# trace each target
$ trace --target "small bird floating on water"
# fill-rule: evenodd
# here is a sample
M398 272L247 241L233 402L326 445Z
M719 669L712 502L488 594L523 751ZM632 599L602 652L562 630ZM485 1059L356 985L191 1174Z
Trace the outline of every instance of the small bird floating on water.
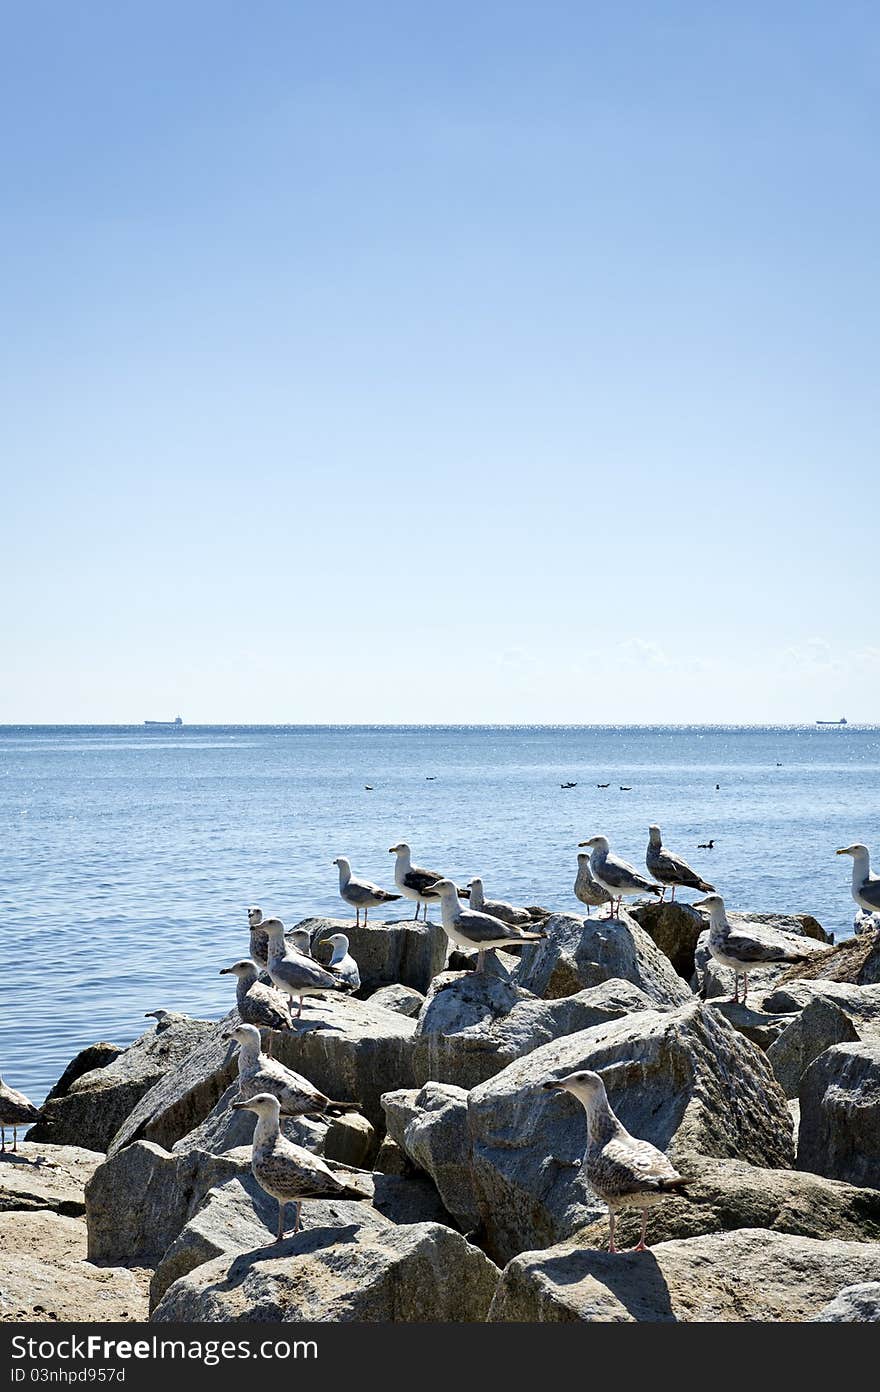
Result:
M575 788L578 784L575 782L565 782L560 784L560 788L566 790Z
M584 1160L585 1177L596 1194L609 1207L609 1252L617 1252L614 1239L617 1212L625 1208L641 1209L641 1235L635 1251L645 1251L648 1210L670 1195L683 1192L687 1181L677 1171L664 1153L649 1142L635 1138L627 1131L610 1106L603 1080L597 1072L584 1070L544 1082L543 1089L567 1091L583 1104L587 1118L588 1142Z
M610 787L610 783L600 783L596 785L598 789L606 789Z
M674 902L676 887L695 889L704 893L714 892L714 886L702 879L689 865L684 859L667 850L662 844L661 834L659 826L652 824L649 828L649 841L646 854L646 866L649 872L662 887L661 902L665 894L665 889L671 886L671 902Z
M607 838L601 834L582 842L578 846L591 848L590 871L594 880L607 891L610 899L608 918L618 917L623 897L647 893L661 895L660 887L647 881L632 865L612 853ZM617 912L613 911L615 899L617 903Z
M714 839L710 839L707 843L698 843L697 849L706 849L710 850L714 849Z
M339 892L344 901L356 909L356 927L360 925L360 914L363 909L365 926L367 922L367 914L370 907L377 908L385 904L398 900L403 896L385 890L372 882L353 876L350 861L345 857L341 856L332 861L339 871Z
M871 871L869 849L859 842L836 851L836 855L849 855L853 859L851 890L852 897L859 907L869 913L880 913L880 878Z
M447 935L454 944L466 951L478 950L477 972L485 970L485 954L489 949L513 947L546 938L546 932L540 929L529 931L507 923L486 913L459 907L457 886L450 880L441 878L436 885L436 891L440 900L442 925Z
M5 1132L7 1127L13 1128L13 1139L12 1152L17 1153L17 1127L35 1122L39 1116L39 1109L32 1104L24 1094L5 1083L0 1076L0 1149L0 1153L6 1153Z

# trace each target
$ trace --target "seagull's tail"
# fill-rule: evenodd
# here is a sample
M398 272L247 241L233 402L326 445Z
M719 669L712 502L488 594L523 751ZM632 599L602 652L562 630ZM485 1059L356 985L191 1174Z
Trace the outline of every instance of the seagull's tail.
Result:
M691 1181L684 1177L679 1176L674 1179L662 1180L658 1181L658 1191L665 1193L677 1194L689 1199L690 1197L687 1186Z

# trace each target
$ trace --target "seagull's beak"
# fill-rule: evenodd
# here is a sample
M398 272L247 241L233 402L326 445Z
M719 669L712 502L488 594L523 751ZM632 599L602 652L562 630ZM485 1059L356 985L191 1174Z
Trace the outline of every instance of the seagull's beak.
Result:
M220 970L219 974L223 975L224 974L230 974L232 970L231 968L225 968Z
M560 1090L565 1090L562 1082L554 1079L550 1079L541 1084L542 1089L547 1091Z
M590 843L588 841L584 841L584 842L577 843L579 848L589 846Z
M393 847L389 848L389 853L395 853L397 849L396 847Z
M244 1102L240 1102L236 1101L231 1104L233 1110L238 1110L247 1109L247 1104Z
M843 849L839 849L834 853L837 855L847 854L847 849L845 848L841 848Z
M706 899L700 899L702 900L692 901L692 906L697 908L706 907Z

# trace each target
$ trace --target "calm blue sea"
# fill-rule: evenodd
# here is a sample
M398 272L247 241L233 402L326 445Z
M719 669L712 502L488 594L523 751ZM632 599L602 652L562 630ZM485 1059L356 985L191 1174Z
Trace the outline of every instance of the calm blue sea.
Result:
M389 845L406 838L418 862L463 879L482 872L487 893L574 911L575 843L599 831L636 864L642 863L649 821L659 821L667 844L685 855L739 909L811 912L841 937L851 932L854 908L849 892L849 862L834 858L834 848L858 839L880 848L880 728L264 727L184 727L180 733L133 727L0 728L0 893L2 952L0 1072L38 1103L76 1050L100 1038L126 1044L144 1030L144 1012L160 1006L215 1017L231 1004L232 988L218 969L247 951L246 906L256 902L291 923L314 912L339 913L334 856L347 854L357 871L392 887ZM696 850L710 836L718 843L712 854Z

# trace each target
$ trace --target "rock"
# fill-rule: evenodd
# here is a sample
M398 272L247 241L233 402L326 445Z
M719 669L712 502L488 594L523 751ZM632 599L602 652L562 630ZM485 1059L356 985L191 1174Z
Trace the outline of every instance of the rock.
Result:
M67 1066L60 1078L47 1095L45 1102L49 1103L67 1095L72 1084L85 1074L108 1065L124 1053L125 1049L120 1046L102 1041L87 1047L79 1052ZM38 1140L49 1140L48 1128L41 1118L28 1132L29 1139Z
M300 1073L332 1099L359 1102L366 1117L376 1128L385 1126L379 1097L385 1088L412 1086L414 1081L411 1040L416 1025L413 1020L365 1001L326 997L306 1005L303 1027L287 1032L266 1031L274 1058ZM228 1041L239 1019L235 1010L216 1026L210 1038L144 1098L113 1139L110 1155L137 1139L147 1139L169 1148L203 1122L238 1075L236 1057Z
M730 1025L764 1051L771 1046L791 1021L790 1015L772 1014L729 999L716 998L709 1002L713 1010L724 1017Z
M417 1017L425 1001L425 997L423 993L410 987L397 983L381 987L369 997L371 1003L413 1018Z
M231 1104L239 1098L239 1085L237 1080L227 1089L202 1123L173 1144L172 1151L176 1155L196 1149L218 1155L243 1146L251 1146L257 1115L247 1110L234 1110ZM281 1117L281 1128L284 1135L294 1143L323 1155L330 1123L322 1117Z
M880 984L880 934L865 934L840 942L829 952L816 960L790 968L788 974L780 979L779 984L797 980L826 980L857 985Z
M856 1281L880 1280L880 1244L823 1241L758 1229L741 1230L654 1245L649 1253L616 1254L561 1245L545 1251L523 1253L506 1267L488 1318L493 1322L527 1321L648 1322L799 1322L813 1320L838 1289L843 1270Z
M744 1228L760 1228L820 1239L838 1238L850 1242L880 1242L880 1191L853 1186L795 1170L759 1168L737 1160L702 1157L694 1166L687 1197L671 1197L650 1212L648 1238L651 1244ZM618 1218L616 1238L619 1247L633 1246L639 1239L640 1214L623 1212ZM577 1233L579 1245L602 1248L608 1245L608 1220L605 1216Z
M728 917L732 926L747 928L769 943L777 943L790 949L792 937L798 939L797 946L808 960L828 957L835 949L804 933L800 917L782 915L729 913ZM722 996L732 996L734 991L734 971L716 962L708 952L708 929L699 937L695 951L695 973L692 982L693 989L706 999ZM768 963L748 972L748 996L750 1001L755 1002L787 976L801 976L803 964L782 961Z
M859 910L856 914L853 921L853 934L859 936L880 932L880 914Z
M880 1322L880 1282L874 1281L846 1287L838 1293L836 1297L815 1316L816 1322Z
M374 1174L374 1194L372 1207L395 1224L408 1224L434 1222L452 1226L451 1215L447 1212L433 1183L423 1176L417 1175L406 1177L384 1174Z
M243 1253L259 1251L272 1254L277 1222L277 1204L247 1172L208 1191L192 1216L165 1252L154 1273L150 1287L150 1310L154 1309L172 1284L198 1267L219 1257L230 1260ZM310 1201L302 1206L303 1231L333 1227L379 1230L389 1225L389 1221L370 1206L356 1201Z
M793 1166L792 1122L784 1098L761 1051L737 1033L710 1008L695 1002L671 1012L645 1011L559 1039L532 1052L471 1092L468 1099L472 1181L490 1255L503 1262L524 1250L562 1240L605 1213L580 1172L587 1134L583 1109L570 1095L544 1092L540 1086L547 1077L586 1068L602 1070L613 1106L626 1128L663 1149L686 1174L694 1169L694 1156L734 1157L769 1168ZM457 1165L464 1172L467 1160L457 1145ZM389 1116L389 1131L400 1141ZM445 1204L452 1208L438 1182Z
M88 1324L146 1319L148 1272L90 1265L85 1259L87 1244L86 1228L83 1220L52 1211L0 1212L0 1321L21 1322L73 1321Z
M62 1093L44 1105L41 1120L30 1130L29 1137L35 1139L47 1138L56 1144L76 1145L89 1150L106 1152L116 1132L139 1102L162 1078L186 1059L214 1028L211 1023L175 1015L140 1038L110 1061L75 1078Z
M152 1315L154 1322L353 1321L484 1322L500 1275L482 1252L449 1227L426 1223L407 1226L388 1226L380 1230L353 1225L305 1230L270 1253L259 1251L233 1259L222 1257L201 1266L174 1283Z
M434 976L444 969L448 940L440 922L419 923L409 920L355 926L349 919L309 918L295 926L299 929L305 929L311 934L313 951L331 934L342 932L348 935L351 953L357 963L361 979L361 994L367 995L381 987L394 984L409 987L423 994L427 991Z
M412 1177L417 1171L402 1149L390 1136L386 1135L383 1139L374 1162L374 1173L400 1177Z
M468 1093L464 1089L448 1084L430 1082L417 1091L401 1091L385 1093L382 1100L389 1134L413 1164L430 1176L446 1209L460 1227L468 1233L479 1224L479 1212L473 1182L468 1114Z
M694 973L694 957L697 941L706 928L706 917L686 903L665 901L640 905L632 911L632 916L649 935L658 947L669 959L678 974L689 982Z
M379 1142L374 1128L365 1117L357 1113L348 1113L330 1120L321 1152L325 1158L357 1168L370 1169L377 1154Z
M839 1043L819 1055L803 1074L800 1087L800 1122L797 1157L797 1168L856 1184L880 1188L880 1042Z
M860 1037L867 1041L880 1036L880 985L855 985L818 978L805 980L789 980L765 996L762 1002L765 1010L794 1013L804 1009L812 1002L818 1000L831 1002L847 1015Z
M767 1056L777 1080L788 1098L796 1098L799 1093L801 1079L808 1066L826 1049L837 1043L856 1041L859 1036L849 1016L830 1000L817 996L805 1008L785 1029L767 1051Z
M581 918L571 914L554 914L541 925L548 935L544 940L524 947L512 978L515 985L541 997L554 998L573 994L611 979L620 979L635 983L655 1005L674 1007L692 998L689 988L676 972L671 963L634 919L624 909L619 920Z
M642 990L629 981L610 980L567 997L544 1001L485 973L445 974L436 978L417 1023L414 1045L414 1070L418 1082L447 1081L468 1089L492 1077L519 1057L554 1039L654 1005Z
M58 1146L50 1144L35 1144L29 1141L19 1142L17 1162L0 1163L0 1212L49 1210L68 1216L76 1217L85 1214L84 1188L95 1170L106 1159L102 1153L71 1146Z

